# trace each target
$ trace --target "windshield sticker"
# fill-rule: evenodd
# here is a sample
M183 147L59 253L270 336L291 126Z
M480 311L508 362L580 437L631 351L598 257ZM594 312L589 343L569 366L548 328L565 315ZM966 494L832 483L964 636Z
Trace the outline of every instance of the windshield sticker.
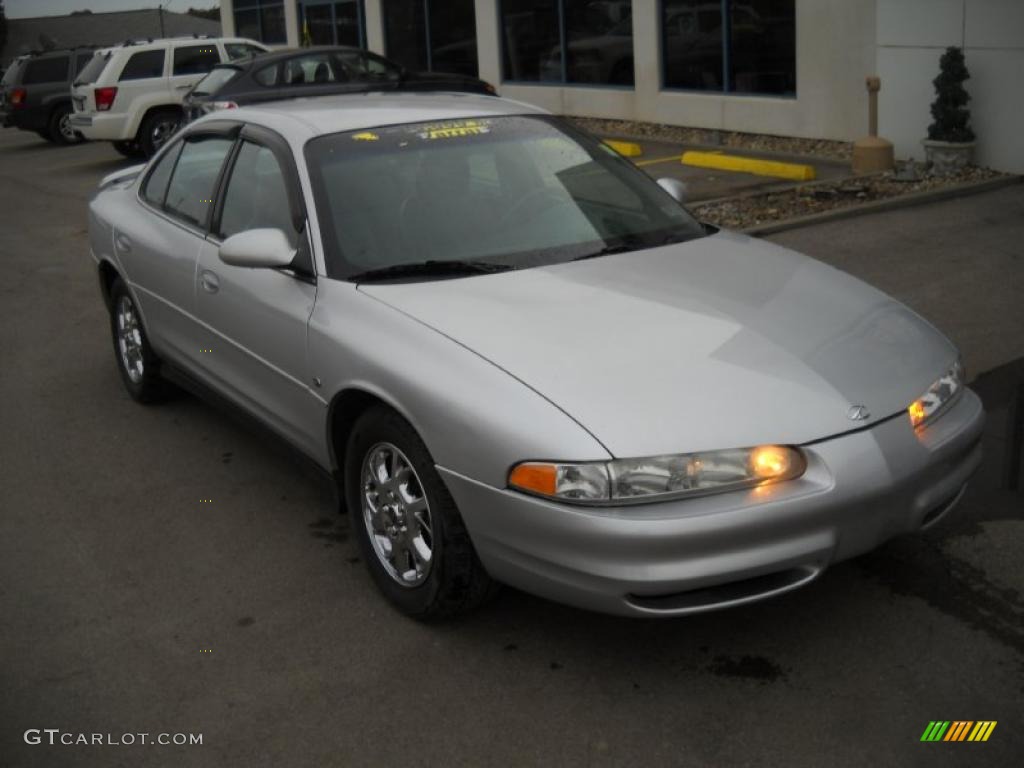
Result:
M365 131L363 132L357 133L352 136L352 139L358 141L376 141L380 138L377 134L369 131Z
M440 123L423 126L416 134L422 139L427 140L446 139L485 134L490 132L489 121L471 120L463 120L461 121Z

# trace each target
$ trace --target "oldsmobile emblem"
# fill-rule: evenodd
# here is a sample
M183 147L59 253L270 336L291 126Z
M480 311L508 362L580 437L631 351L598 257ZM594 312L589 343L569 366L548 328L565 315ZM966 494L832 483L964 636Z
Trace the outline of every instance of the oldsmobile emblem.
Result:
M865 405L853 405L848 409L847 416L850 420L857 421L863 421L869 418L870 414Z

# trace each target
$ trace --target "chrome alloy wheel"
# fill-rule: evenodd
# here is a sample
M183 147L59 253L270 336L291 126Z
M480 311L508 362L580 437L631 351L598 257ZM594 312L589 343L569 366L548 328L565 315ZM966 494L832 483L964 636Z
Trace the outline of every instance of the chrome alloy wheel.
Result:
M118 302L116 310L117 334L117 342L123 368L134 385L142 381L144 374L144 366L142 334L137 312L129 296L121 296Z
M367 452L362 463L362 512L367 531L377 557L391 578L404 587L419 586L429 575L432 562L434 542L430 509L420 480L409 460L400 449L390 443L378 443Z
M74 129L71 124L71 116L69 112L68 114L63 115L59 122L59 129L60 133L66 142L70 143L74 143L78 141L78 137Z

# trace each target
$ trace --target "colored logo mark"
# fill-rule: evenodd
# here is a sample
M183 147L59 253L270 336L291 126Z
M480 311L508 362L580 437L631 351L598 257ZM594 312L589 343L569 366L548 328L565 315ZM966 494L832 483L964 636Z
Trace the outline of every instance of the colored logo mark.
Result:
M921 737L921 742L952 741L961 742L966 741L979 742L988 740L998 721L930 721Z

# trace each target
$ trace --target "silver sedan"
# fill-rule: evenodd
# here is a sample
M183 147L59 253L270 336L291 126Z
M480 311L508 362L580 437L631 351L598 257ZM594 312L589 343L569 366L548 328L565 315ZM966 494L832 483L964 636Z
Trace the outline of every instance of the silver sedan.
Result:
M330 472L338 483L373 577L386 597L408 615L430 619L479 606L500 582L576 606L625 615L670 616L736 605L787 592L815 579L829 564L867 551L895 535L928 527L954 506L981 458L982 407L965 383L957 349L921 316L854 278L792 251L699 223L684 210L679 183L655 182L604 145L550 115L519 102L466 95L345 96L243 108L192 123L147 164L105 178L90 205L90 243L111 321L115 357L128 393L143 404L160 401L173 381L211 391L252 415Z

